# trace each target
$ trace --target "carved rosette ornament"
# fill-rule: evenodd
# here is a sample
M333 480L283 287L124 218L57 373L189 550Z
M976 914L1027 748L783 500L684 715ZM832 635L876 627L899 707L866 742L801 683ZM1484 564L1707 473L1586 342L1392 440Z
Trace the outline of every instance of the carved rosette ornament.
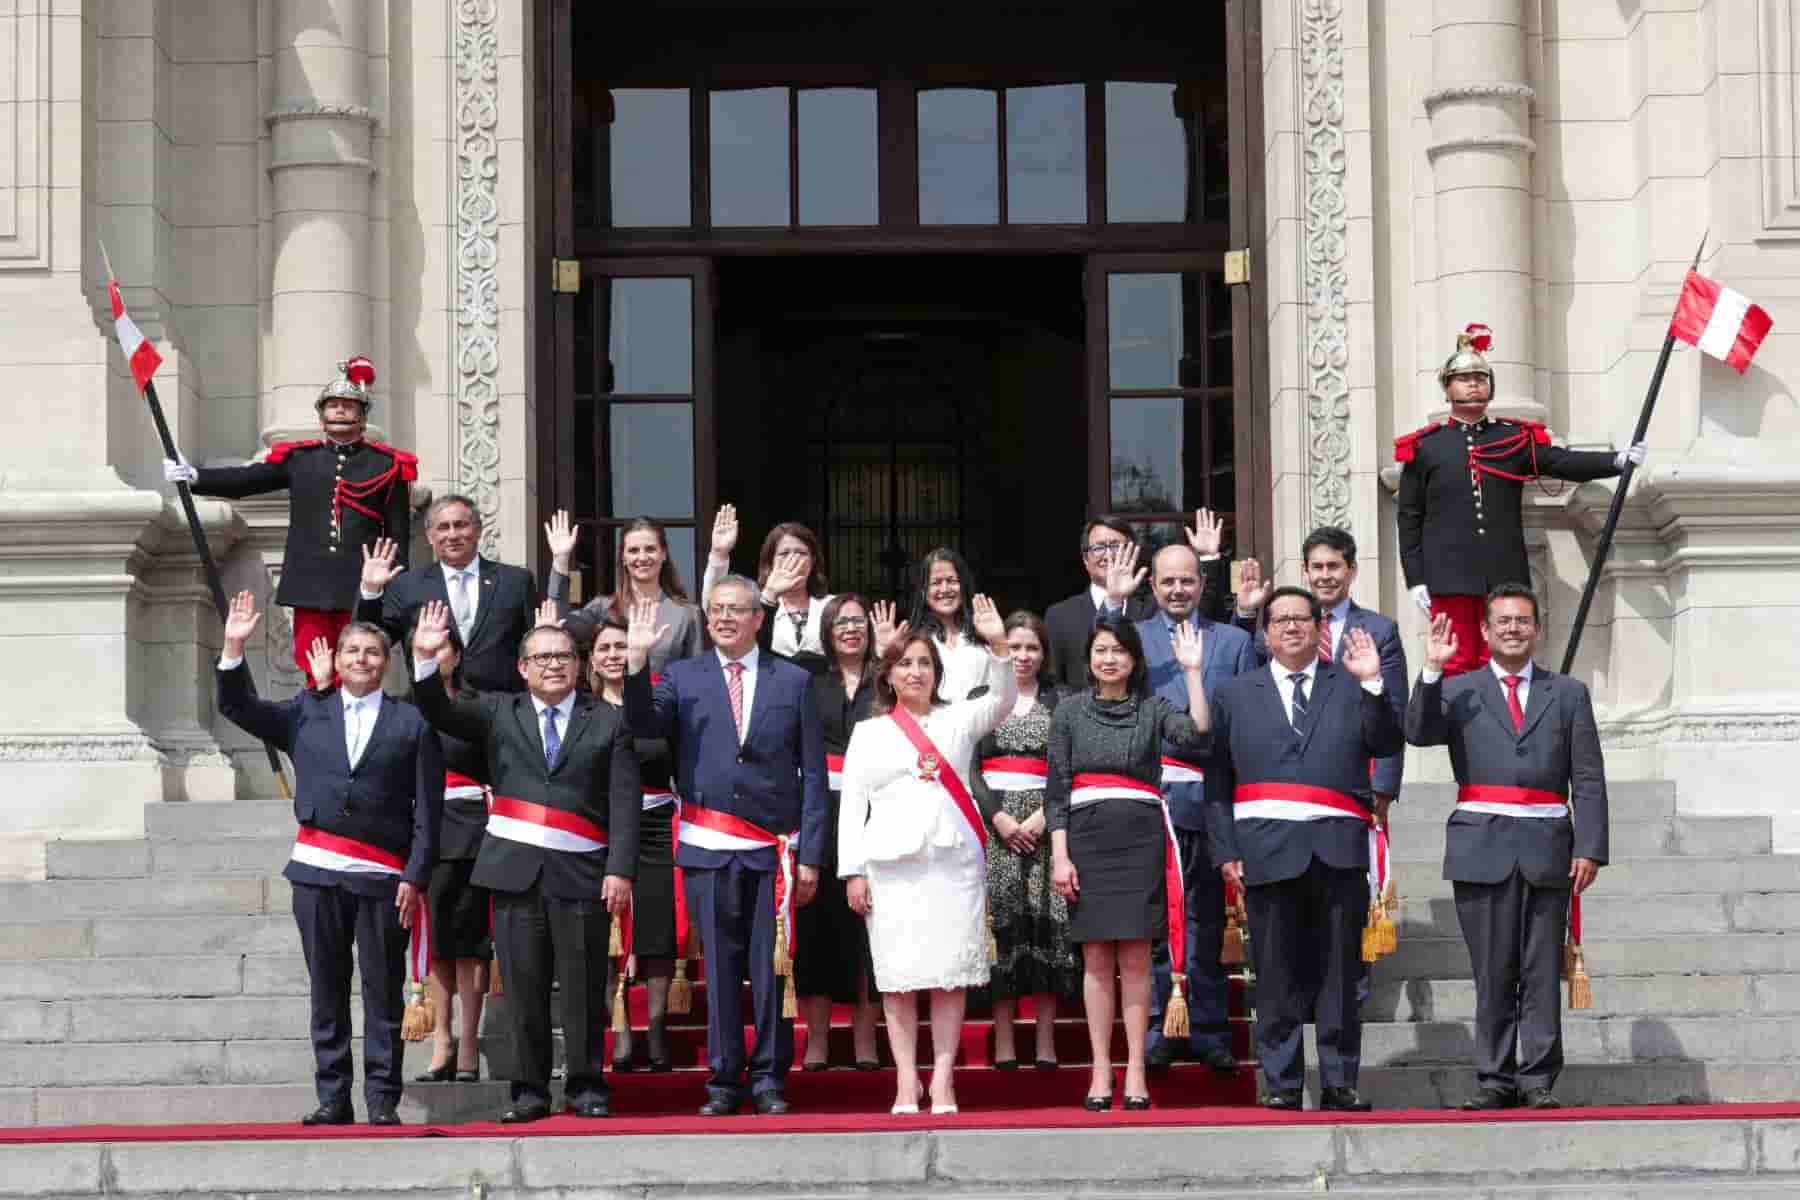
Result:
M483 523L481 553L494 556L499 550L500 465L498 371L498 285L497 0L458 0L454 47L453 102L456 123L455 338L457 439L456 488L476 501Z
M1346 223L1347 218L1344 71L1342 24L1343 0L1303 0L1301 39L1303 138L1305 344L1310 527L1327 524L1351 527L1350 463L1351 457L1347 316Z

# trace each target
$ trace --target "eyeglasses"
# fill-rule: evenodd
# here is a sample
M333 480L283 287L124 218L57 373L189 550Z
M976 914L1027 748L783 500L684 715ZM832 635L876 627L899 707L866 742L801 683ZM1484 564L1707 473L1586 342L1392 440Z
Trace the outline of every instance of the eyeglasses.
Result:
M833 628L846 630L865 629L869 623L867 619L862 617L839 617L833 623Z
M1315 618L1310 615L1296 615L1294 616L1282 616L1269 618L1268 625L1275 627L1296 627L1314 623Z
M708 616L715 618L733 618L740 619L747 618L755 610L749 605L733 605L715 604L708 608Z
M1491 618L1487 623L1494 629L1515 629L1527 630L1533 628L1536 623L1535 618L1519 616L1505 616L1496 618Z
M578 656L574 652L568 651L557 651L555 652L543 652L525 655L523 659L532 665L541 668L547 668L557 665L565 665L575 662Z
M1085 557L1094 558L1101 558L1120 551L1131 543L1120 541L1113 542L1091 543L1081 546L1081 552Z

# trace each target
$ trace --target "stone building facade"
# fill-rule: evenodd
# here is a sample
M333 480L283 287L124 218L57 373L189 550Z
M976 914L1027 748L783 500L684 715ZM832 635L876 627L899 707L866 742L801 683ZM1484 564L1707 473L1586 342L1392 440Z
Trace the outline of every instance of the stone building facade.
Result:
M540 77L559 68L568 0L13 0L0 12L0 251L0 382L0 624L14 685L0 692L0 876L41 874L44 838L139 831L144 803L269 794L254 751L214 713L209 689L219 630L142 403L111 337L103 242L136 320L165 355L157 384L178 440L193 461L239 461L314 426L312 401L337 359L365 351L380 365L374 424L424 464L418 496L457 489L479 499L490 554L531 562L546 498L547 334L555 301L542 156L559 101ZM1258 142L1247 229L1257 382L1233 401L1266 438L1266 532L1238 536L1291 580L1299 541L1318 522L1348 524L1366 546L1359 598L1392 613L1406 608L1394 550L1392 439L1443 412L1434 372L1463 324L1481 319L1497 331L1498 410L1544 419L1573 446L1621 446L1635 418L1684 272L1704 234L1703 269L1767 307L1776 328L1744 377L1691 351L1675 355L1577 668L1595 685L1615 773L1678 779L1686 809L1775 814L1778 843L1800 846L1782 799L1800 741L1800 643L1787 633L1788 588L1800 583L1800 337L1800 161L1796 75L1800 4L1787 0L1215 0L1238 41L1236 118ZM1527 521L1555 654L1560 654L1612 487L1591 483L1534 499ZM268 594L280 561L284 500L199 505L229 585ZM296 686L279 652L259 663L266 690Z

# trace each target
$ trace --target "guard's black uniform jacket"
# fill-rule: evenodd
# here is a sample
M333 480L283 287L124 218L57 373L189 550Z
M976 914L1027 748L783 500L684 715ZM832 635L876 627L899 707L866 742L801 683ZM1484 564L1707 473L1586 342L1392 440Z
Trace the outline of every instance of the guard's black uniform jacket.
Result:
M1397 509L1399 548L1407 588L1425 585L1432 594L1484 596L1502 582L1530 582L1521 516L1524 483L1543 476L1578 482L1617 476L1620 472L1611 451L1577 451L1551 445L1549 432L1541 423L1515 418L1492 418L1473 423L1451 421L1429 425L1396 439L1395 458L1403 467Z
M234 499L286 489L290 494L290 510L283 569L275 602L288 607L323 610L354 610L358 602L363 548L384 535L398 541L402 566L409 539L410 519L408 484L417 478L417 457L409 452L368 440L344 445L309 439L272 445L265 462L236 467L202 467L191 490L199 495Z

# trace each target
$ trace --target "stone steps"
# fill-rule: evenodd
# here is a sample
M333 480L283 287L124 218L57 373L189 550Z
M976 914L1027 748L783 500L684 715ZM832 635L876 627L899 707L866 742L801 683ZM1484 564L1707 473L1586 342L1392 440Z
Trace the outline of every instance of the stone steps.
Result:
M1714 857L1771 854L1773 845L1772 824L1768 817L1708 817L1660 818L1644 821L1612 822L1609 833L1609 850L1613 861L1651 856ZM1446 833L1443 822L1414 826L1395 819L1392 824L1391 859L1396 863L1429 862L1442 864Z
M1593 940L1585 946L1586 965L1591 975L1681 976L1688 975L1786 974L1800 972L1800 937L1773 933L1727 933L1722 934ZM1376 981L1411 978L1438 979L1469 979L1468 949L1459 937L1421 938L1400 938L1398 951L1376 963L1373 975Z

